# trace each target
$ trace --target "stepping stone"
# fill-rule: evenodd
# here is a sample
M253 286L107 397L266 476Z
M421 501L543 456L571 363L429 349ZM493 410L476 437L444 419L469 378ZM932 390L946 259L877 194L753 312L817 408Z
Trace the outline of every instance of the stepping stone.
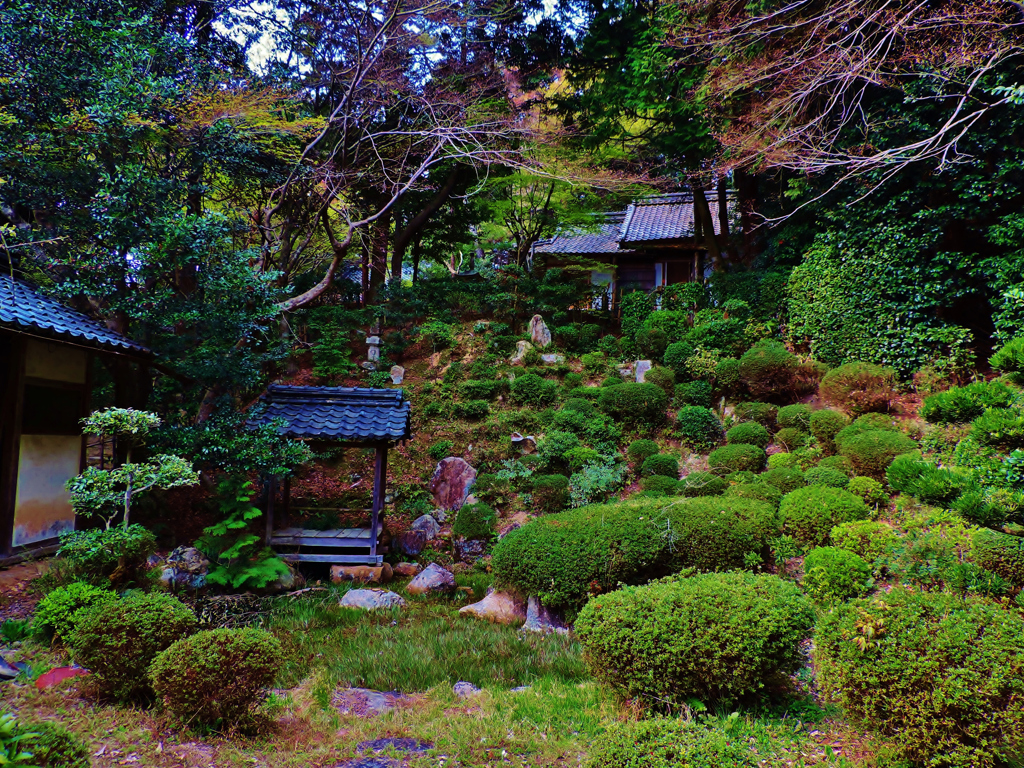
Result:
M396 607L403 607L407 604L402 597L393 592L380 589L355 589L346 593L339 603L341 607L350 607L368 610L388 609Z
M432 744L411 738L383 738L361 743L356 747L360 750L370 750L378 753L390 748L403 753L421 754L426 752L432 748Z
M471 683L464 681L459 681L453 686L454 693L460 698L466 698L474 695L480 693L481 689Z
M394 691L382 692L359 688L348 688L337 691L332 699L332 705L343 715L353 714L360 717L373 717L392 710L401 705L407 697L403 694Z

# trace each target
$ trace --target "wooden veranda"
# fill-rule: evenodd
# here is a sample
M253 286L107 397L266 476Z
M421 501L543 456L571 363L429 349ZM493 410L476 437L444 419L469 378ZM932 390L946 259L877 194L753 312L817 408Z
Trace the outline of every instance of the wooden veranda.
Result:
M368 527L344 528L321 530L291 526L275 530L276 509L275 501L280 487L282 498L281 516L288 519L293 511L290 501L290 482L271 477L268 497L266 523L266 543L287 560L336 564L357 564L380 565L383 560L381 540L385 494L388 450L397 443L411 438L411 407L402 390L386 389L271 385L261 400L262 405L248 423L254 426L278 422L281 433L289 437L349 448L373 448L375 453L372 508L365 510L326 510L344 512L366 512Z

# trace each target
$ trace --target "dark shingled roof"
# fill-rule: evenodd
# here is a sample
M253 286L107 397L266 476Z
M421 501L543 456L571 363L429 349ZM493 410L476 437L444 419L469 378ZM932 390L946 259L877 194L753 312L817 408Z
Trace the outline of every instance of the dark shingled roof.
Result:
M5 274L0 274L0 329L6 328L27 334L115 352L146 356L152 355L146 348L110 330L104 325L66 306L54 299L43 295L25 283Z
M627 246L649 242L693 238L695 234L693 198L689 192L639 199L628 207L621 230L620 245ZM721 234L718 215L719 202L716 194L708 193L708 202L716 234ZM735 197L728 194L726 198L730 217L734 214Z
M550 239L538 242L534 249L536 253L571 254L622 254L631 252L619 248L618 241L620 235L619 224L604 224L598 232L590 232L561 234Z
M286 424L280 433L293 438L315 438L338 442L367 443L395 442L411 438L411 404L405 400L403 390L370 388L314 387L271 385L259 401L264 405L249 421L249 426L260 426L282 418Z

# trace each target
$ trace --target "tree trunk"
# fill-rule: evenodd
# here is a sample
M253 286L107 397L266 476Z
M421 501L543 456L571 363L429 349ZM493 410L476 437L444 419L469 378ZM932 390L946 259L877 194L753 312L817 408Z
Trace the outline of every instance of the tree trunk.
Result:
M758 191L758 180L756 176L742 170L736 170L737 195L740 213L740 224L742 232L742 257L745 264L751 264L756 256L753 215L757 201Z
M369 231L369 282L367 300L367 304L374 303L380 288L385 282L388 265L388 253L391 217L390 211L375 221Z
M422 234L418 234L414 241L412 253L413 263L413 269L412 280L413 284L417 284L419 277L419 271L422 254Z
M704 235L705 246L712 263L712 268L716 271L722 271L724 267L721 251L715 232L714 222L710 210L705 191L699 184L693 184L693 191L695 221L699 217Z
M405 252L410 243L422 230L430 220L448 201L455 190L461 175L461 167L456 167L450 173L445 182L438 190L434 196L396 235L391 261L391 279L400 279Z

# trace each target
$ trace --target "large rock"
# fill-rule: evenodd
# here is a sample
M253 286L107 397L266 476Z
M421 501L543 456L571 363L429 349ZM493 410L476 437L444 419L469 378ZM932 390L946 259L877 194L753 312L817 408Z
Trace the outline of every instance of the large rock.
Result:
M542 348L549 346L552 341L551 333L541 316L538 314L532 317L529 324L529 331L533 344Z
M470 564L474 563L486 554L486 544L483 540L469 539L459 539L454 542L454 555L456 560L463 563Z
M429 489L432 494L435 506L445 510L457 510L463 505L476 478L477 472L468 462L458 457L449 457L442 460L437 466L430 482Z
M190 589L197 590L205 587L210 566L210 562L203 553L194 547L186 547L182 546L172 551L168 557L160 578L161 582L170 589Z
M440 525L435 518L430 515L422 515L412 523L411 530L424 535L425 539L424 543L433 539L437 536L440 530Z
M527 353L535 348L533 346L529 341L521 340L517 342L516 351L509 361L512 364L517 364L522 363Z
M528 600L526 619L523 629L527 631L546 634L550 633L567 634L569 630L561 616L556 612L549 609L543 605L538 597L532 595Z
M410 556L417 556L422 552L428 540L427 532L424 530L410 530L400 533L397 537L395 543L397 550L403 554Z
M403 607L407 604L404 599L396 593L381 589L355 589L348 592L344 595L339 604L343 607L359 608L365 610L391 609L397 607Z
M648 360L641 360L636 362L635 373L635 381L638 383L644 383L646 374L652 367L652 361Z
M337 565L331 567L331 578L334 583L350 582L383 584L390 582L393 577L393 570L390 564L385 563L380 566L358 565L351 566Z
M482 601L465 606L459 610L459 615L486 620L494 623L519 626L525 622L526 616L526 607L522 600L508 593L494 591L490 588Z
M405 589L410 594L416 595L431 594L447 594L455 591L456 587L455 578L453 574L432 562L408 584Z

